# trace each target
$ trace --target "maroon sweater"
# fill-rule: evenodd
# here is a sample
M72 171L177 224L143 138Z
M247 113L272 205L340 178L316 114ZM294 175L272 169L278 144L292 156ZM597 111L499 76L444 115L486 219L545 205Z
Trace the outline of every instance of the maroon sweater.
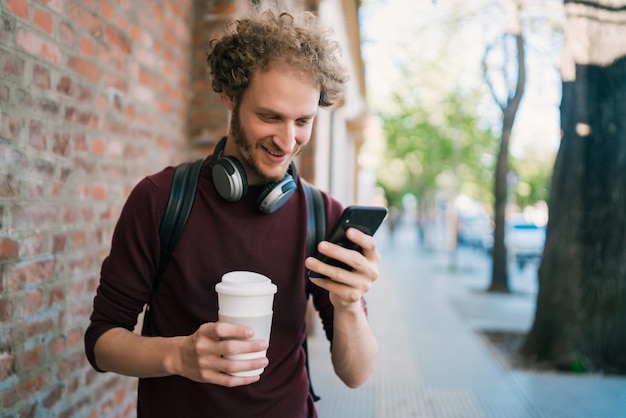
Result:
M226 388L211 384L200 384L179 376L139 379L138 396L138 417L272 417L307 418L317 416L312 398L309 393L302 342L306 337L305 267L306 243L306 198L302 187L274 214L263 214L257 210L255 201L262 187L251 187L246 197L237 203L226 202L217 193L212 183L210 165L206 159L200 179L194 205L184 232L154 296L149 332L153 335L168 336L191 335L202 323L218 321L215 285L224 273L235 270L252 270L268 276L278 288L274 303L274 314L268 353L269 363L258 383L236 388ZM93 352L96 341L104 332L116 326L134 330L138 317L149 298L160 255L158 229L164 213L174 169L169 167L160 172L145 178L135 187L125 204L115 229L109 256L104 260L90 324L85 334L86 355L93 367L98 371ZM325 290L311 285L311 291L328 339L332 341L333 308ZM328 225L332 226L338 218L343 206L324 192L324 199Z

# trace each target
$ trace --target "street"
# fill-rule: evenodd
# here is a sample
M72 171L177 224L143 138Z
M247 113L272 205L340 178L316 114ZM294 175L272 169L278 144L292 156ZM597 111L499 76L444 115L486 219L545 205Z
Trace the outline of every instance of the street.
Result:
M489 256L483 252L462 248L453 253L445 249L420 245L413 225L404 223L392 238L384 227L376 234L382 256L381 275L367 296L370 322L379 342L379 358L374 374L364 386L356 390L346 389L332 371L329 358L329 347L319 327L310 338L311 368L315 390L323 399L317 403L320 418L481 417L568 417L577 418L622 416L626 410L626 378L532 372L512 369L496 355L478 331L503 331L526 332L532 324L537 287L536 264L528 264L522 271L512 264L510 281L512 292L508 294L490 294L483 291L489 286L491 264Z

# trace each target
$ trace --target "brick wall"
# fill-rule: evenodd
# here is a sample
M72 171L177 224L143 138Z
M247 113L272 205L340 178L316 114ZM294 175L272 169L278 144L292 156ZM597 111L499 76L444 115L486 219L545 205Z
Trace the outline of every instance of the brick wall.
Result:
M140 178L167 165L209 153L218 138L226 133L227 114L206 79L205 45L225 21L257 0L0 0L0 417L123 417L135 415L136 379L94 372L84 358L83 337L98 280L101 262L108 253L113 228L127 195ZM317 10L317 0L284 0L283 4ZM302 157L303 175L311 178L313 152Z
M107 254L113 227L130 188L143 176L186 157L191 29L192 0L140 0L128 1L106 0L0 0L0 416L50 417L77 416L134 416L135 379L93 372L85 360L82 342L103 257Z

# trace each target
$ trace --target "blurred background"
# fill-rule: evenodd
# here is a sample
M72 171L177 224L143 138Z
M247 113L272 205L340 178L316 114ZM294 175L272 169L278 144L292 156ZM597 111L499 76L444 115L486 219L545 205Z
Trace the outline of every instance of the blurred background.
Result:
M207 155L227 130L228 115L207 79L205 52L209 41L229 20L256 8L278 7L312 11L333 30L352 78L340 106L319 112L311 142L297 160L300 175L346 204L387 205L390 213L378 237L383 260L380 285L372 290L371 320L382 339L382 358L406 348L398 358L420 367L406 367L405 381L391 378L399 364L383 360L373 381L348 396L322 367L316 378L324 397L319 405L321 417L404 416L502 416L513 408L519 416L615 416L626 409L626 241L626 140L623 114L626 101L626 1L443 0L137 0L0 0L0 417L134 417L136 380L92 371L85 359L82 344L102 261L108 253L113 228L126 197L140 178L173 164ZM447 327L455 331L441 336L444 346L470 341L454 353L507 376L501 381L460 364L474 378L446 380L445 364L454 363L443 350L402 339L406 332L427 336ZM589 380L539 380L505 372L524 364L564 376L585 376ZM559 407L585 394L603 402L607 409L578 409L578 415L559 414ZM502 354L493 356L494 335L515 337ZM528 394L559 387L575 388L551 397ZM423 373L439 383L430 388L410 380ZM321 363L328 348L311 333ZM440 392L446 385L463 387L449 398ZM423 296L403 300L398 311L397 296ZM515 399L495 406L488 399Z

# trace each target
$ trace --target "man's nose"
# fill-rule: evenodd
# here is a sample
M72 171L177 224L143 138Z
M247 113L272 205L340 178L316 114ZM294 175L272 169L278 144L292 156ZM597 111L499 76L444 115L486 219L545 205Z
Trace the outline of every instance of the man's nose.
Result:
M296 145L296 128L295 123L291 122L287 122L283 124L280 134L279 134L277 143L284 152L291 152Z

